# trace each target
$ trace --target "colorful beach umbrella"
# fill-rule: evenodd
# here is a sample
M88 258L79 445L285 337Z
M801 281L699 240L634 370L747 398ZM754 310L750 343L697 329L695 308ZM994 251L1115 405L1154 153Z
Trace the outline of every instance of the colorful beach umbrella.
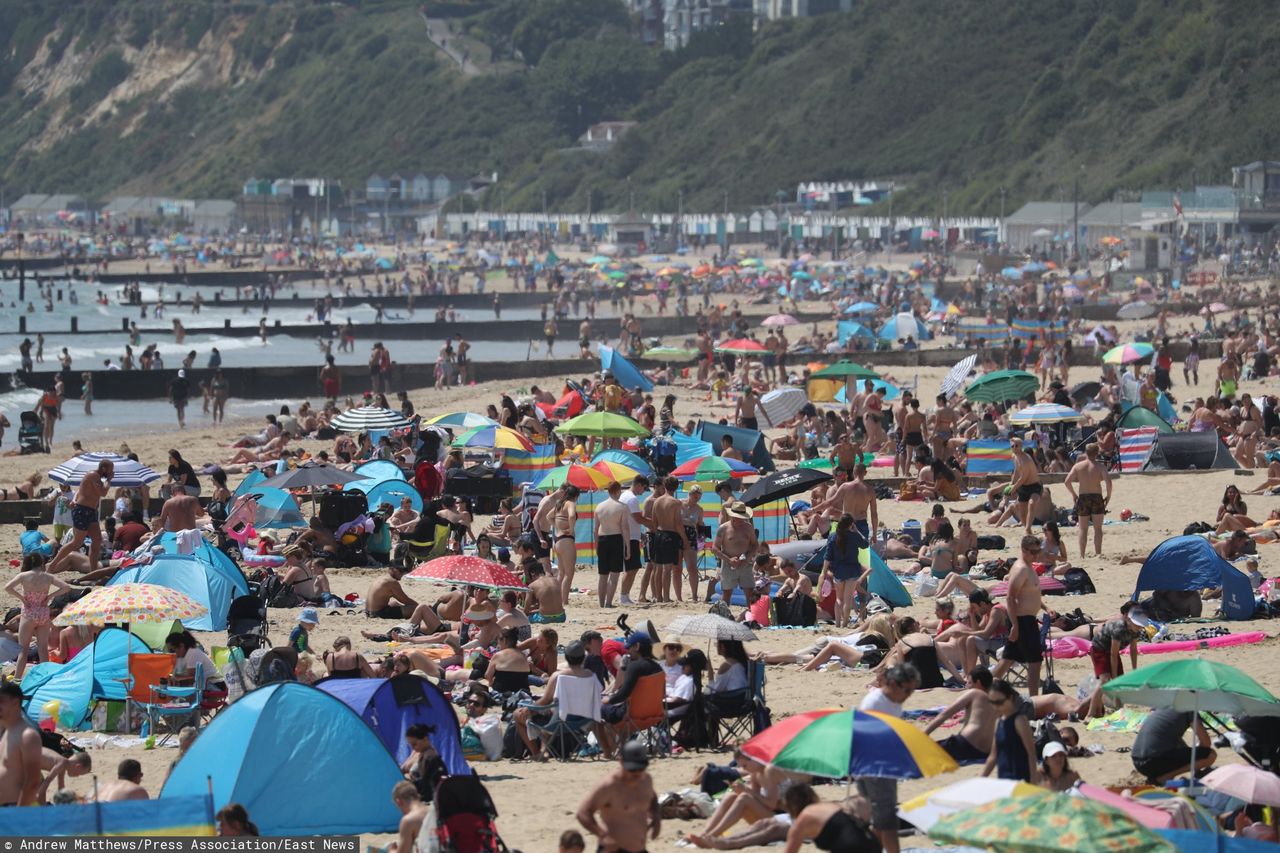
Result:
M1051 403L1040 403L1021 409L1008 416L1008 421L1013 424L1049 424L1078 421L1083 417L1081 413L1070 407Z
M567 483L584 491L594 491L604 489L614 478L608 471L573 463L557 467L549 470L538 480L535 487L542 490L556 489Z
M570 419L560 424L556 429L559 434L607 438L644 437L650 435L650 430L631 418L619 414L604 412L589 412Z
M820 710L801 713L785 719L754 736L742 745L742 752L755 760L794 772L830 778L861 777L865 776L902 779L927 777L957 769L958 765L929 737L911 723L881 713L856 710Z
M208 608L182 593L166 587L142 583L126 583L121 585L95 588L89 594L64 608L52 623L58 626L100 626L138 622L164 622L193 620L208 613Z
M1122 365L1139 362L1151 358L1156 349L1150 344L1144 343L1131 343L1118 345L1107 351L1103 356L1103 362L1107 364L1118 364Z
M746 338L726 340L715 347L715 352L749 356L763 354L766 350L762 343Z
M1038 795L1006 798L955 813L938 820L928 832L930 837L944 842L1012 853L1075 853L1079 851L1124 851L1128 853L1174 853L1174 846L1117 809L1083 797L1072 797L1046 791Z
M461 433L450 445L456 448L471 447L490 448L508 450L522 450L528 452L533 450L532 444L522 433L506 427L498 426L479 426Z
M800 321L790 314L781 313L779 314L771 315L761 322L761 325L765 327L782 327L799 325Z
M744 462L717 456L710 456L691 460L677 466L670 474L683 481L716 482L731 478L743 478L757 473L757 469Z
M486 416L469 412L450 412L433 417L423 421L423 425L432 425L465 430L483 426L497 426L498 422Z
M414 579L489 588L495 590L523 590L527 588L520 579L497 563L470 555L451 555L431 560L418 566L406 576Z
M1036 392L1039 388L1039 381L1033 374L1019 370L1001 370L983 375L966 387L963 396L974 402L1002 402L1006 400L1015 400Z
M846 359L842 359L811 374L811 378L854 379L880 379L879 374L870 368Z
M629 451L618 449L606 449L595 454L588 464L598 468L602 463L609 466L608 470L615 471L626 469L652 478L654 472L652 466L644 459L636 454Z
M1229 764L1218 768L1209 773L1201 780L1203 785L1209 789L1223 793L1249 804L1264 805L1280 807L1280 778L1275 774L1250 765L1242 764Z
M843 313L852 315L873 314L881 308L878 304L865 301L861 301L853 304L844 309Z
M598 462L592 462L590 467L594 470L600 472L612 480L616 480L623 485L627 485L637 477L645 472L634 469L629 465L624 465L620 462L613 462L603 459ZM644 475L648 477L649 473Z

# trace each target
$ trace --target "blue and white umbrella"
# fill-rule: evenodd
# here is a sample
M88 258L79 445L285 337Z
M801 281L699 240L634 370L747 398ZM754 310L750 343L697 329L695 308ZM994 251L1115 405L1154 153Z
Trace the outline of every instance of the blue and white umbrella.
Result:
M408 427L412 422L398 411L381 407L364 406L351 409L333 418L331 426L338 431L356 433L374 431L388 431Z
M1041 403L1019 410L1008 417L1009 422L1013 424L1049 424L1073 421L1078 421L1083 417L1081 413L1069 407L1051 403Z
M879 304L862 301L849 306L844 309L843 313L852 315L867 314L873 314L880 309Z
M977 362L977 354L970 354L953 366L941 383L941 393L949 398L960 390L966 383Z
M110 461L114 464L114 471L110 485L117 487L136 487L148 484L161 479L161 475L146 465L115 453L86 452L70 459L51 469L48 473L49 478L55 482L75 486L80 485L85 476L95 474L100 463L105 460Z

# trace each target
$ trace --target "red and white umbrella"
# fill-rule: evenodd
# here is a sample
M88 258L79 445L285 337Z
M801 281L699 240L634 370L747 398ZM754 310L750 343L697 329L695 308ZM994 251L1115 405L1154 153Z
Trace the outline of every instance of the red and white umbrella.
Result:
M452 555L434 559L420 565L406 576L410 578L433 581L441 583L467 585L499 590L511 589L518 590L527 590L526 585L517 577L495 562L468 555Z

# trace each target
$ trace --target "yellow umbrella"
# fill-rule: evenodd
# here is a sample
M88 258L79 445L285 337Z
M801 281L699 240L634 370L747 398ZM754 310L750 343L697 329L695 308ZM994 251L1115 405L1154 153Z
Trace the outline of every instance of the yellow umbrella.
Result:
M590 467L605 473L621 484L627 485L643 472L616 461L600 460L592 463Z
M531 443L522 433L506 427L494 425L474 427L459 435L450 445L455 448L470 447L532 451L533 447Z
M128 583L115 586L100 587L65 608L53 622L57 626L80 625L96 626L138 622L169 622L173 620L191 620L208 613L208 608L182 593L169 588L152 584Z

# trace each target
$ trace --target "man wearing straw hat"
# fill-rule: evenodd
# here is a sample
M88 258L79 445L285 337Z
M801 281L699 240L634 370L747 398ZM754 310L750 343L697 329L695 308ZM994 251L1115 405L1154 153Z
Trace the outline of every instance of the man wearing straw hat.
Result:
M722 600L728 603L735 587L741 588L745 595L754 588L753 561L759 546L758 534L751 521L752 511L741 501L735 500L724 507L726 520L719 527L711 550L720 562L720 583Z

